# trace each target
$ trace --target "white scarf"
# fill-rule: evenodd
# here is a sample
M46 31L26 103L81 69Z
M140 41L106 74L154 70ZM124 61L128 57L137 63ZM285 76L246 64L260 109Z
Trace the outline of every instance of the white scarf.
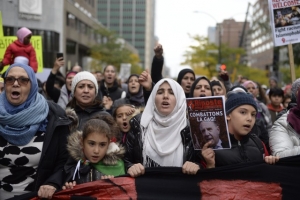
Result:
M182 167L183 163L183 147L182 140L180 132L187 126L186 111L186 101L185 94L181 86L175 81L171 79L166 78L159 81L154 87L148 101L141 118L141 124L143 132L142 136L143 144L143 162L144 166L147 166L147 156L161 166L171 166ZM155 104L155 97L160 86L163 82L168 82L172 89L176 99L176 105L173 110L169 115L165 116L161 115L158 111Z

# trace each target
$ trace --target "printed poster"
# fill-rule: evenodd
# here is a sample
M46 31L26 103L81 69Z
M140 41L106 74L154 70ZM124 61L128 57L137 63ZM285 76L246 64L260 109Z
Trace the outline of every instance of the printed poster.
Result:
M272 33L273 31L274 46L281 46L300 42L300 1L296 0L268 0L269 4L270 17L271 21Z
M211 142L210 147L216 150L223 149L227 149L231 148L231 144L229 134L226 117L225 106L225 100L224 96L210 96L212 97L207 97L187 98L188 117L190 124L190 131L195 151L196 150L200 150L207 142Z

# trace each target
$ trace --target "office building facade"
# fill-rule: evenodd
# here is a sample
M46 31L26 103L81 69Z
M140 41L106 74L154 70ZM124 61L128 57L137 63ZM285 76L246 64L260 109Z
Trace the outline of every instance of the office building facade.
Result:
M123 38L137 49L140 57L142 68L149 68L151 65L153 54L153 49L155 44L154 27L155 19L154 21L155 11L155 0L98 0L97 12L98 16L98 20L106 27L111 30L115 31L119 36Z
M88 60L91 59L89 55L89 51L92 45L104 43L103 39L97 30L101 28L105 28L97 19L97 0L40 0L30 1L14 0L8 1L4 0L0 0L0 7L2 12L4 36L11 36L16 35L17 28L24 27L29 28L33 33L33 35L42 35L43 55L43 66L47 68L52 68L57 52L63 52L66 65L65 71L78 64L87 70L88 68ZM136 53L136 49L125 42L128 47Z

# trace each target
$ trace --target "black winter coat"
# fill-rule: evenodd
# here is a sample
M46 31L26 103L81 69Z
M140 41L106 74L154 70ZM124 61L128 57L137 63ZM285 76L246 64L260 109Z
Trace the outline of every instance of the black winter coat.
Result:
M264 158L264 154L265 150L262 141L254 134L249 134L244 137L241 141L236 140L232 134L230 134L230 138L232 146L231 149L227 149L219 150L215 151L215 167L225 166L228 165L242 163L256 161L262 161L263 163Z
M37 170L33 191L38 191L40 186L49 184L57 188L57 189L61 189L63 182L63 171L64 165L68 158L68 153L66 148L67 142L67 137L69 134L69 125L71 122L66 115L64 110L59 106L53 102L48 101L49 109L49 113L47 118L48 122L43 145L40 161Z
M74 109L78 117L78 122L79 122L78 126L78 130L82 130L85 123L88 120L94 116L98 114L103 115L110 115L109 113L105 111L103 107L100 105L94 105L84 109L80 108L82 107L76 106Z
M121 98L122 94L125 91L119 87L117 82L115 81L113 86L110 88L106 88L105 85L104 80L102 80L100 85L100 89L103 96L105 96L109 97L114 101Z
M130 122L131 128L127 135L126 147L126 151L124 159L125 168L126 172L133 164L139 163L143 164L143 158L142 153L143 149L142 138L142 131L140 126L141 114L139 114L131 119ZM189 161L194 162L195 160L194 151L192 141L190 134L190 130L189 126L187 126L180 132L182 139L183 147L184 151L183 156L183 164L187 161Z

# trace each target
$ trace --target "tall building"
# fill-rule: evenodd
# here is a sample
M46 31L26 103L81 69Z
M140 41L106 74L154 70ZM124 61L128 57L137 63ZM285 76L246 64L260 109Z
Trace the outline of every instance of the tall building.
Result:
M49 0L37 0L33 1L15 0L0 0L0 5L3 21L3 30L5 36L15 36L17 29L24 26L30 29L33 33L33 35L38 35L42 36L43 56L43 66L47 68L52 68L57 52L63 52L66 65L65 70L76 64L80 65L85 69L87 69L87 62L90 58L89 51L93 44L101 44L104 40L97 30L101 28L105 28L97 19L97 0L61 0L57 1ZM135 53L138 51L135 48L131 46L125 41L127 47Z
M105 26L109 29L115 31L119 36L123 38L134 46L138 51L141 62L144 68L150 68L153 55L153 49L155 44L154 27L155 19L154 21L155 11L155 0L98 0L98 20Z
M208 27L208 39L209 43L213 43L217 45L216 42L216 27Z
M233 19L224 19L222 23L218 23L215 32L218 33L218 34L215 34L215 40L217 41L217 45L219 41L219 30L221 33L221 43L224 44L228 45L231 48L238 48L240 43L241 37L243 32L244 22L238 22ZM246 32L249 28L249 24L250 23L246 22Z
M249 47L247 41L247 33L249 29L249 22L238 22L233 19L224 19L222 23L218 23L215 32L215 40L216 45L219 45L219 42L221 38L221 43L226 45L231 48L242 48L245 50L246 54L247 55L240 59L245 64L247 64L248 60L248 58L247 54ZM245 30L242 29L246 28L245 29Z
M273 66L273 55L274 57L273 48L273 40L271 28L270 23L269 14L268 1L262 0L257 0L255 4L253 5L252 10L252 15L251 32L250 30L251 36L251 53L250 66L262 69L266 69L266 66Z

